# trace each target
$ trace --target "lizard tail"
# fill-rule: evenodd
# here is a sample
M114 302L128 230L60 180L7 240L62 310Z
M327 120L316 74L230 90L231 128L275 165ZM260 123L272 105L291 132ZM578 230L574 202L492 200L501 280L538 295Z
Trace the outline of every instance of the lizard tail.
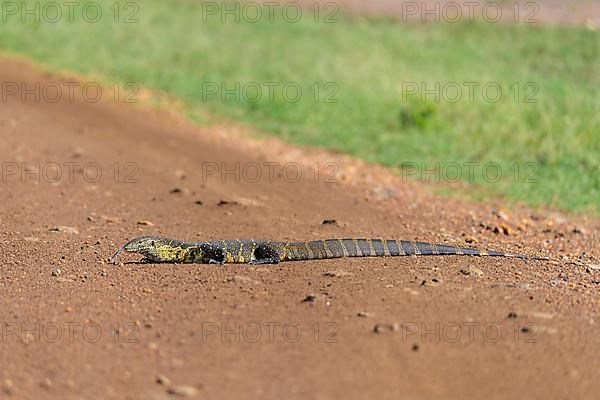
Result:
M509 257L527 260L542 260L546 261L550 259L537 257L529 257L517 254L458 247L445 245L438 245L430 243L399 240L369 239L330 239L322 240L287 243L282 261L288 260L292 261L349 257L409 256L414 255L467 255L480 256Z

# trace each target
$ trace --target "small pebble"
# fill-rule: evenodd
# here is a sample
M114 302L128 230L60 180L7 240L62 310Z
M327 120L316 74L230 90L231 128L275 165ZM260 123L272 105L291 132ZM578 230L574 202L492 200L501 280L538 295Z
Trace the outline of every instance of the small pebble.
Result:
M198 391L195 387L182 385L177 385L179 386L174 386L168 389L167 392L171 395L185 397L191 397L196 395Z
M484 272L480 269L476 267L472 266L461 268L460 273L467 276L473 275L478 277L482 277L484 276Z
M313 295L308 295L301 301L304 302L315 302L317 298L317 296Z
M2 388L4 393L9 396L13 394L13 389L14 385L12 381L9 379L5 379L3 383Z
M441 282L441 280L437 278L434 278L430 280L424 280L421 282L421 286L425 286L430 287L439 286Z
M378 334L385 333L387 333L399 331L400 327L398 323L395 323L391 324L376 324L373 329L374 332Z
M505 212L498 210L494 210L493 209L492 214L501 219L505 221L508 221L509 217L508 216Z
M323 275L327 277L337 277L352 276L353 274L344 270L340 270L334 270L325 272Z
M465 238L465 242L468 243L478 243L478 240L473 236L468 236Z
M158 375L155 380L157 384L167 386L169 386L171 383L170 379L163 375Z
M72 234L79 234L79 232L75 227L65 226L58 226L50 229L49 230L50 232L54 232Z
M52 381L48 378L46 377L40 384L43 388L48 389L52 388Z

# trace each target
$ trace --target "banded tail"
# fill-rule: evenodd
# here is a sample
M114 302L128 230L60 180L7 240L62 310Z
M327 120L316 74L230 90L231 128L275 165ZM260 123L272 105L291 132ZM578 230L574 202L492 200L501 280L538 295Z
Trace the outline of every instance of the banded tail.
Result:
M517 254L480 250L472 248L466 248L444 245L440 245L424 242L417 242L401 240L369 239L330 239L300 242L291 242L287 244L281 261L294 261L320 259L329 259L345 257L370 257L424 255L461 255L507 257L529 260L541 260L548 261L548 258L530 257Z

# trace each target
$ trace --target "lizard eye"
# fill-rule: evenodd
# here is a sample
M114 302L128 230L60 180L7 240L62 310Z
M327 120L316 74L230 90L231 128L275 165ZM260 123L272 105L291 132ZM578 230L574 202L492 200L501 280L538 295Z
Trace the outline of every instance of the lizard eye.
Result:
M155 241L151 241L151 246L154 247L155 245Z

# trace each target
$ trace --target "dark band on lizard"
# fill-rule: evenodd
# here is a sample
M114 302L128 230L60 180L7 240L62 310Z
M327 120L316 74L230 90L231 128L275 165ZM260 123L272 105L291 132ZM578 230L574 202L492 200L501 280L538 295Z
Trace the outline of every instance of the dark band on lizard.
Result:
M294 261L351 257L386 257L420 255L460 255L506 257L528 260L540 260L549 261L549 258L529 257L517 254L458 247L421 242L398 240L370 239L334 239L293 242L285 242L258 240L219 240L204 242L186 242L162 237L144 236L133 239L116 252L110 262L116 262L117 257L123 252L138 253L144 256L144 261L158 263L212 263L216 264L235 263L260 264L276 264L283 261Z

